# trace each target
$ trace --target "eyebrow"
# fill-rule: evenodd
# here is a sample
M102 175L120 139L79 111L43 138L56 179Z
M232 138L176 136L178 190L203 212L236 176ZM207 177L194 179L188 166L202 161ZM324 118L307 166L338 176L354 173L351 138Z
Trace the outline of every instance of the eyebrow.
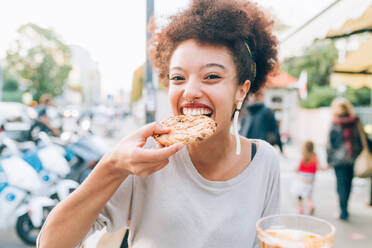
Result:
M214 63L209 63L203 66L202 67L202 68L217 67L218 67L226 71L227 70L226 67L220 64ZM172 70L182 70L183 72L183 68L179 66L177 66L170 68L170 72Z
M214 63L209 63L203 66L203 67L207 68L212 67L218 67L224 70L227 70L226 67L220 64Z
M171 66L170 71L175 70L179 70L183 71L182 67L178 66L174 66L176 67L172 67Z

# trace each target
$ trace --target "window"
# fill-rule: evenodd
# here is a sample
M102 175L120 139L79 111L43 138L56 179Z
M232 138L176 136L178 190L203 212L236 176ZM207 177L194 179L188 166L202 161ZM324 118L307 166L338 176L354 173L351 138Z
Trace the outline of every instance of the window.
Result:
M271 99L272 102L275 103L282 103L282 97L280 96L273 96Z

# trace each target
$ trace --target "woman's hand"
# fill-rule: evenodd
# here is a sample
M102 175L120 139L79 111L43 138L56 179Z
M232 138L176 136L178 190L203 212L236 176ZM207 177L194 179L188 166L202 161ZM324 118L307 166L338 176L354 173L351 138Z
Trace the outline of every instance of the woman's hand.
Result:
M155 149L147 149L143 148L146 142L147 138L155 134L160 134L169 133L171 129L161 126L159 123L155 122L144 126L133 134L124 138L115 148L104 156L100 162L104 166L110 166L116 172L123 174L125 177L132 174L142 177L152 174L166 166L169 162L168 158L181 149L184 145L180 143L164 148L159 147Z

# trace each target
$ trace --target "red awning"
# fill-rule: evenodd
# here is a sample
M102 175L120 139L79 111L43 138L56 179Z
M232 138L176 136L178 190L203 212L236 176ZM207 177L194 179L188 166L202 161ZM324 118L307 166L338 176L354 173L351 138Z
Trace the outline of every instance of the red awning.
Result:
M281 70L279 71L278 71L274 74L272 76L268 76L267 80L266 87L271 88L287 88L293 86L298 80L298 79L285 72Z

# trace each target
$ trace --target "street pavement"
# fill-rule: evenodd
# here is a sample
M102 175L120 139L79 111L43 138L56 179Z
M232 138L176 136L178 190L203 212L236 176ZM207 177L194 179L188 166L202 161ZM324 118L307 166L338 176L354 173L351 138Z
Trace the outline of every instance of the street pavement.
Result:
M372 247L372 208L367 205L369 201L370 179L353 178L353 182L352 191L349 202L349 208L350 216L349 221L345 222L338 219L339 210L338 203L338 197L336 191L336 180L333 169L328 169L317 173L316 179L314 185L313 197L315 208L315 212L314 216L328 221L336 227L335 248L367 248ZM281 175L281 213L297 213L297 199L289 191L295 175L294 171L300 156L300 148L292 145L285 148L286 157L280 157ZM325 161L325 157L324 148L321 147L316 150L319 158L324 167Z
M333 170L329 170L319 171L316 177L313 194L314 202L316 208L314 216L327 220L336 227L335 248L367 248L372 247L372 208L367 206L369 199L370 180L354 178L353 183L353 188L349 204L350 216L350 220L345 222L338 219L338 199L337 199L335 178ZM281 178L281 213L297 213L297 206L296 197L290 193L290 188L295 174L294 171L300 156L300 151L299 146L294 144L285 146L285 156L280 156ZM15 234L14 227L4 230L0 230L0 248L28 248L33 247L24 245ZM123 137L129 134L140 126L134 118L129 117L120 123L118 131L114 133L113 137L107 140L110 146L116 143ZM324 151L324 147L317 147L316 150L320 161L324 164L325 155ZM86 248L92 248L95 246L89 246Z

